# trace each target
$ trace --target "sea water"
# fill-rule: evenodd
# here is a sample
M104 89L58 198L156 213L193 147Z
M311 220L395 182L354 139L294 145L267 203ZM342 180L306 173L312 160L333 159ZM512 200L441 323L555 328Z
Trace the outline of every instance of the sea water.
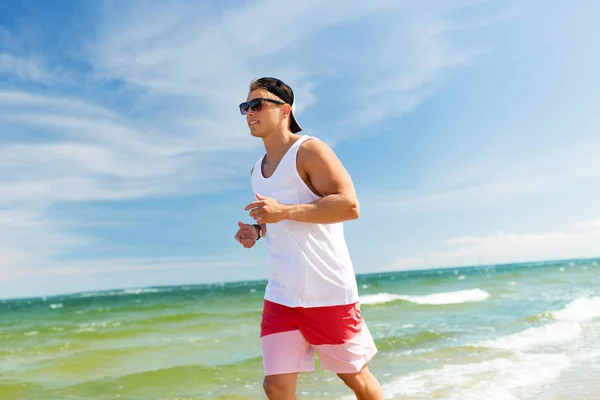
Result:
M574 260L541 263L371 274L358 276L362 312L379 349L369 366L383 386L387 399L502 400L600 399L600 260ZM0 400L99 399L160 400L207 399L263 399L259 330L265 281L204 285L123 289L49 297L0 301ZM298 399L353 399L352 394L335 375L322 369L316 356L316 372L301 374L298 384Z

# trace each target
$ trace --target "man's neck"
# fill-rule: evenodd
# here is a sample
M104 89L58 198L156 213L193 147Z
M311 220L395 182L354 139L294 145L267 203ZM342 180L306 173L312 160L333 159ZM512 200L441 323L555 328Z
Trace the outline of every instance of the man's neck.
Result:
M291 145L295 140L295 135L289 131L284 131L269 135L263 138L265 149L267 155L267 159L273 161L281 159L283 156L291 146Z

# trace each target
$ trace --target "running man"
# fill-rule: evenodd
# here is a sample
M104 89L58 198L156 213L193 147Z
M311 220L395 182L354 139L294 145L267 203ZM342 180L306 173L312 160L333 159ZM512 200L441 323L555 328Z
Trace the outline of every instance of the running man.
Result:
M240 223L235 239L248 249L263 237L266 243L271 267L265 293L260 336L265 379L263 384L266 395L271 400L295 399L297 378L300 372L314 371L314 350L323 368L336 373L360 400L380 400L384 398L382 388L366 365L378 351L361 313L355 274L343 232L343 222L359 218L359 205L352 180L330 147L315 137L297 134L302 130L294 115L294 94L289 86L276 78L260 78L251 83L247 100L240 105L240 111L246 118L252 136L262 139L266 152L251 170L251 183L256 199L245 207L255 224Z

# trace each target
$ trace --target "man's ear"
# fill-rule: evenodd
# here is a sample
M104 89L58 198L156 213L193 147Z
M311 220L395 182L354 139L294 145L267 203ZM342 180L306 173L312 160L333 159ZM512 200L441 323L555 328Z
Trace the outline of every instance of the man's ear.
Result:
M285 103L283 106L284 113L284 117L289 117L291 113L291 106L289 104Z

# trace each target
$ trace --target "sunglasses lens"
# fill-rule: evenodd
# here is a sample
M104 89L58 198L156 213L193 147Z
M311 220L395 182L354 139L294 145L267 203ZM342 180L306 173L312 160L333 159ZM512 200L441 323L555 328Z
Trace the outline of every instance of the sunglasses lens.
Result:
M257 98L247 102L241 103L239 106L241 114L246 115L249 109L250 109L255 112L261 111L262 107L262 100L261 98Z
M257 99L254 99L249 102L250 109L251 109L256 112L261 110L262 108L262 99Z

